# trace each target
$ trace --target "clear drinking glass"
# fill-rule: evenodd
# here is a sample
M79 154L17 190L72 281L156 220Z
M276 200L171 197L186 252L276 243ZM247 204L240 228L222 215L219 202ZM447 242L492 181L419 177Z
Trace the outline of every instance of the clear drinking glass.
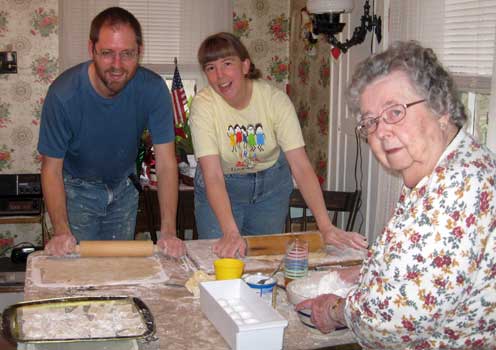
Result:
M284 259L284 269L285 283L286 285L291 281L295 279L305 277L308 271L308 241L301 239L293 239L288 242Z

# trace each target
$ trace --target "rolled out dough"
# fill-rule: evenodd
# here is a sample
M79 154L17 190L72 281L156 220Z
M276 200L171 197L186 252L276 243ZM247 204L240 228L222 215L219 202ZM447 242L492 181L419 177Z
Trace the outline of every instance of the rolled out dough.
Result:
M170 278L163 269L158 258L153 256L149 257L75 257L77 258L39 256L34 258L32 262L32 280L35 285L55 287L82 286L127 285L149 283L160 283L165 282Z

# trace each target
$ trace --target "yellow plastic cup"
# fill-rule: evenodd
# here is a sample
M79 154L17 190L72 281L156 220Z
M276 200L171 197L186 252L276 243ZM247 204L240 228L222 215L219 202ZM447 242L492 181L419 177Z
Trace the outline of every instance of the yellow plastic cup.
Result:
M241 278L243 272L244 262L240 260L236 259L228 258L222 258L214 261L214 265L216 280L221 280L236 279Z

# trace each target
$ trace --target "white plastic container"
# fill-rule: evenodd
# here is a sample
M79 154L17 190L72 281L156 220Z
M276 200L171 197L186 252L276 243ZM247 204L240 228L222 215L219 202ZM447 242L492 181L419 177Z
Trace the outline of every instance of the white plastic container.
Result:
M245 282L240 279L213 281L200 283L200 300L201 310L214 325L232 349L241 350L253 349L276 350L282 349L283 342L284 328L288 325L288 321L258 296L255 290L251 289Z

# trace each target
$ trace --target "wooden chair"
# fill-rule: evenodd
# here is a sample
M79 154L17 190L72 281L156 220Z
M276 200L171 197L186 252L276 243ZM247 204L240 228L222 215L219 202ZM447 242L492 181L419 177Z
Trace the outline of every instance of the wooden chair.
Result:
M333 225L337 226L338 213L348 213L346 224L343 229L347 231L352 231L359 207L358 207L361 196L361 191L358 190L354 192L332 191L323 191L324 200L328 211L333 212L332 219ZM306 231L307 229L308 223L315 223L315 218L308 213L308 208L299 190L295 189L291 195L290 200L290 206L286 223L286 232L292 232L292 224L300 224L300 231ZM291 217L291 208L302 208L303 212L302 216L295 217Z
M155 243L157 242L157 233L160 229L160 208L158 200L158 195L156 190L145 187L140 195L136 224L135 238L138 232L149 231L151 240ZM185 240L185 232L188 228L192 230L192 239L198 239L198 234L194 217L194 190L188 191L179 191L178 201L177 218L176 224L177 228L177 236L181 239Z

